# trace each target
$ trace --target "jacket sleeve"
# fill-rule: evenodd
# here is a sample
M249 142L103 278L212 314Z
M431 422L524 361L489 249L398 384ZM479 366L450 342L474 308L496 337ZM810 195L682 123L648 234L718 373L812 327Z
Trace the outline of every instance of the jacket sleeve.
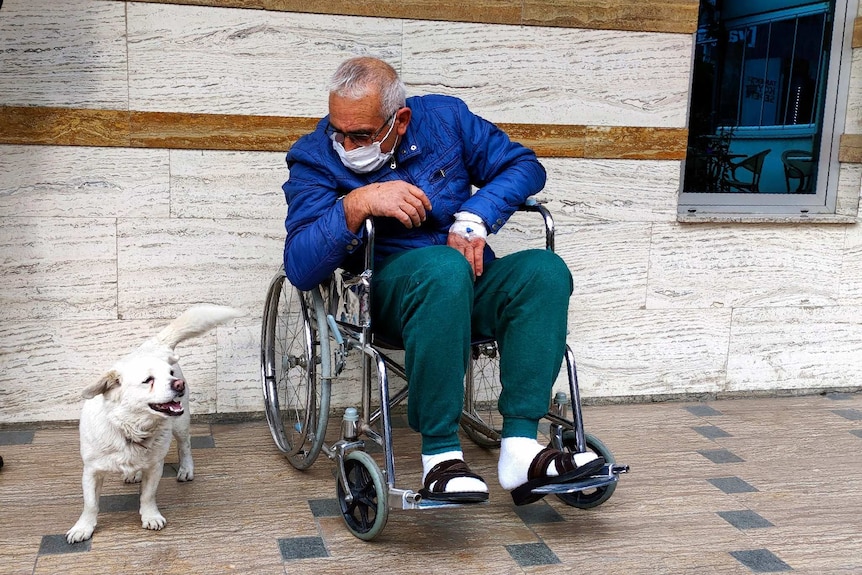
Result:
M327 173L314 167L320 164L295 146L288 154L287 161L290 172L289 179L283 186L288 209L285 223L286 233L284 252L284 265L286 276L292 284L302 290L311 289L329 277L362 243L361 238L348 229L340 196L334 181Z
M459 115L466 162L471 175L472 182L479 190L461 205L461 210L473 213L482 218L491 233L497 232L528 197L537 193L545 186L546 173L533 151L516 142L511 141L507 134L488 121L474 114L461 102L459 106Z

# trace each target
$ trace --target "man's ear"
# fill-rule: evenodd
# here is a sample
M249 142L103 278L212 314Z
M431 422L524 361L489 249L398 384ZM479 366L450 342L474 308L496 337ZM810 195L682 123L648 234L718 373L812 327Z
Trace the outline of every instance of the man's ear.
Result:
M97 395L105 393L114 387L118 387L121 385L119 372L112 370L101 377L98 382L84 389L82 393L83 398L88 399L95 397Z
M397 113L397 122L395 131L399 136L403 136L406 132L409 124L412 117L412 110L408 107L402 107Z

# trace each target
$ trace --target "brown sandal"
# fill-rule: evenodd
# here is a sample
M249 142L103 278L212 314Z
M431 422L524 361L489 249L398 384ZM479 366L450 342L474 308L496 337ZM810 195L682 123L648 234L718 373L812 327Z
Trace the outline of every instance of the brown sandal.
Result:
M445 492L446 486L451 479L460 478L473 478L485 482L482 477L470 471L469 467L461 460L454 459L441 462L433 467L426 476L423 489L418 492L424 498L435 501L458 503L473 503L487 501L489 496L488 492L474 491L465 491Z
M605 459L601 456L581 466L577 466L574 460L575 453L561 451L548 447L539 452L533 460L528 471L528 481L512 490L511 494L515 505L525 505L539 500L546 495L542 493L531 493L535 489L546 485L571 483L598 473L606 464ZM558 473L558 476L547 476L546 471L553 462Z

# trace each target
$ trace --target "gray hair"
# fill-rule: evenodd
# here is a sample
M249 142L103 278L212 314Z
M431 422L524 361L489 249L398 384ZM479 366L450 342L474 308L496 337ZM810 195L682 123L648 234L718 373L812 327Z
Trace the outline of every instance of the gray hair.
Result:
M381 117L387 118L406 105L406 88L393 67L384 61L370 57L356 57L343 62L332 76L329 87L330 92L338 96L353 99L360 99L371 93L378 92L381 98Z

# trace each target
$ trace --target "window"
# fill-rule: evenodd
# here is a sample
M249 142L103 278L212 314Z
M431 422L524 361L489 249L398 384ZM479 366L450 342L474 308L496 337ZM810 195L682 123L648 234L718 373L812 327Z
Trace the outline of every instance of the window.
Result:
M689 121L689 137L680 202L681 214L728 212L759 214L834 213L838 170L837 145L844 123L850 55L849 43L855 9L848 13L848 4L856 5L856 1L765 0L702 0L695 48Z

